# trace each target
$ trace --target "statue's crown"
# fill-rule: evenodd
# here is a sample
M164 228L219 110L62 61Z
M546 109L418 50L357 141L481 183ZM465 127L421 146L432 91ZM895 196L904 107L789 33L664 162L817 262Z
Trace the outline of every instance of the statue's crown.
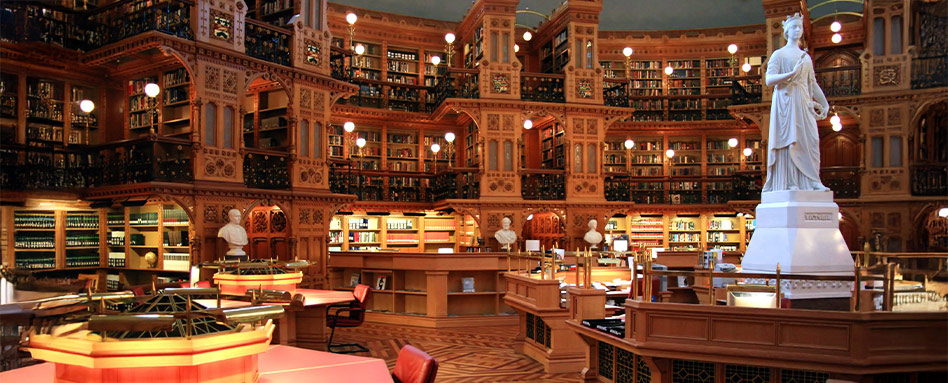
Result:
M787 25L788 25L792 22L798 21L802 23L803 19L800 13L798 12L791 16L787 16L786 21L785 19L782 23L783 28L786 29Z

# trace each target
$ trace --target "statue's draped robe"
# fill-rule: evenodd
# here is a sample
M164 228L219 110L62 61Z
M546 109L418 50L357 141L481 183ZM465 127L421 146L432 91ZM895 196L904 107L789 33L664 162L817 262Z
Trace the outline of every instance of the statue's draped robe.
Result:
M777 85L773 93L768 141L767 178L763 192L785 190L828 190L821 184L819 172L820 167L819 138L811 94L821 91L816 81L812 62L809 56L799 51L799 55L787 48L780 48L768 61L767 76L791 72L796 64L802 59L801 70L787 81Z

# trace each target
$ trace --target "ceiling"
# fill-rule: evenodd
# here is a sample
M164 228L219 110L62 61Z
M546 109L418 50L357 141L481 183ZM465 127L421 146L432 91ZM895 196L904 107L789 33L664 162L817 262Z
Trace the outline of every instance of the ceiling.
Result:
M711 28L744 25L763 24L764 20L762 0L603 0L603 8L600 25L600 30L666 30ZM439 20L460 21L472 4L471 0L333 0L334 3L385 12ZM550 15L552 11L563 0L521 0L517 9L527 9ZM815 17L836 11L851 11L861 12L862 5L850 3L836 3L815 9L811 17ZM523 13L518 16L517 23L533 27L538 25L542 17ZM825 2L825 0L806 0L810 6Z

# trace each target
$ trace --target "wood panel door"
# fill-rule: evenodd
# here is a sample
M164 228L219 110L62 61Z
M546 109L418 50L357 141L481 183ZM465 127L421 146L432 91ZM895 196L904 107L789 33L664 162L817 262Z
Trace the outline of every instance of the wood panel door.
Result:
M251 213L245 223L248 234L250 247L248 254L251 259L274 259L285 260L289 259L288 237L289 233L286 215L281 209L269 206L258 206Z
M820 145L821 167L838 167L859 166L859 155L858 144L852 139L847 136L840 134L833 134L822 139Z

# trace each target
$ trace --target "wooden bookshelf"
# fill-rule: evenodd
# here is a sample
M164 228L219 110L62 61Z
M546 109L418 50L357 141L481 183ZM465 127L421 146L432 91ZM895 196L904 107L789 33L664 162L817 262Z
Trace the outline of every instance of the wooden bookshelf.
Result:
M456 323L460 325L469 324L477 318L495 320L494 316L504 316L514 313L503 301L506 286L502 275L506 270L506 254L492 253L466 253L436 254L413 252L382 252L372 253L371 258L384 264L397 266L386 268L349 266L359 264L369 259L364 252L333 252L330 258L329 272L330 286L337 290L351 290L354 284L363 283L373 287L369 316L375 321L435 327ZM439 271L431 271L430 266L434 261L440 265ZM384 285L380 284L380 278L384 278Z
M161 130L162 135L174 137L188 138L192 131L190 122L191 108L189 96L190 88L190 79L186 68L179 68L171 71L164 72L162 76L162 110L161 117L162 121Z
M245 146L254 148L281 151L288 151L289 137L289 128L287 110L289 100L286 92L273 86L248 92L244 104L244 108L247 112L244 117L244 125L242 130Z
M550 41L543 44L540 48L540 71L543 73L560 73L570 60L569 28L565 28L554 34Z
M128 84L128 122L128 130L131 137L141 136L151 131L157 131L158 117L158 102L157 98L148 97L144 92L145 85L149 83L158 83L158 76L152 76L150 77L142 77L130 80Z
M540 129L541 159L541 168L546 169L561 169L565 168L567 150L566 143L566 138L565 131L559 123L554 122L550 125Z
M669 221L667 238L668 242L666 248L673 251L689 251L701 249L702 239L702 226L700 216L680 216L670 217Z
M478 27L474 32L470 40L464 44L463 52L464 62L463 64L465 68L475 68L479 66L481 58L483 57L483 27Z

